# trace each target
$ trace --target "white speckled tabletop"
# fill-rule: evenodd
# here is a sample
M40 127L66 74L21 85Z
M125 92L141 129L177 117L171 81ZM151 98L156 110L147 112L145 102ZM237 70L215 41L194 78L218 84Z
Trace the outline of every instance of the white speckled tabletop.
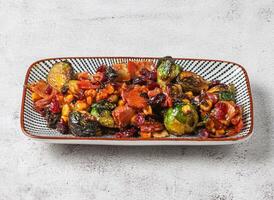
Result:
M0 84L2 85L0 103L1 107L0 118L0 200L49 200L64 199L68 200L83 199L158 199L164 199L261 200L274 200L274 124L273 120L274 104L274 0L250 1L245 0L199 1L188 0L180 1L157 0L141 1L137 0L101 1L97 0L91 1L87 0L79 2L69 0L53 1L22 0L14 1L0 0L0 59L1 75ZM245 66L249 74L254 99L255 113L254 136L248 141L238 145L207 147L129 147L62 145L40 143L25 137L21 132L19 124L19 113L23 81L27 68L33 61L47 57L70 56L105 56L165 56L221 59L234 61Z

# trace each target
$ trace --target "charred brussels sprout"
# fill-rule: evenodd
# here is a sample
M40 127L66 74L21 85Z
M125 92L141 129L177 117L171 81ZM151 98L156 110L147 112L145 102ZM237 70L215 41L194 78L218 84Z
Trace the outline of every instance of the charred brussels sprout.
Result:
M68 122L69 128L70 130L73 135L84 137L95 136L100 136L101 134L100 124L88 114L87 113L83 113L76 111L72 112L71 112L69 116L69 124Z
M104 100L102 101L101 101L92 105L91 114L92 116L96 117L96 118L101 125L110 128L114 128L115 126L114 120L112 116L112 111L116 106L116 105L105 100Z
M70 63L65 61L64 61L54 64L49 73L47 79L49 84L54 88L60 92L61 92L63 87L72 79L73 75L73 69Z
M167 130L171 133L177 136L181 136L180 135L192 133L195 129L197 125L198 121L198 114L194 106L190 104L179 104L172 108L169 108L165 114L164 119L164 124Z
M168 56L163 58L162 58L158 61L157 66L157 82L162 86L164 86L169 83L180 73L180 69L179 65L175 64L174 60L172 57Z
M203 90L208 90L209 84L209 83L200 76L195 73L186 71L182 72L181 72L177 78L177 82L181 85L183 90L186 92L190 91L194 93L194 94L198 94Z
M61 117L61 113L55 113L51 112L49 108L46 108L45 111L45 118L47 122L47 126L50 128L51 128L55 129L57 126L58 122L59 122Z
M219 96L219 100L226 101L234 101L235 103L235 95L236 91L235 90L235 86L232 84L227 85L229 86L222 84L218 84L220 85L217 85L211 88L206 92L210 93L214 93L218 95Z

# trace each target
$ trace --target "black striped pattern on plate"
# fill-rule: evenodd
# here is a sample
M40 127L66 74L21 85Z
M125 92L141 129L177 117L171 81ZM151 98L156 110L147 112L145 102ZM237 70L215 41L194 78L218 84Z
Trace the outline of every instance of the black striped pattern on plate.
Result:
M202 76L208 80L221 80L224 84L233 83L236 88L236 100L243 108L243 115L244 127L240 134L232 137L242 137L248 134L252 125L252 111L250 106L251 104L248 89L247 81L243 69L238 65L234 63L224 61L220 61L196 59L176 59L176 63L184 70L194 72ZM32 83L41 79L46 79L48 72L54 63L66 60L70 62L76 72L87 71L91 73L95 73L96 69L103 64L110 65L117 63L128 62L129 60L142 61L144 60L151 61L156 64L158 59L156 58L121 58L117 57L109 58L60 58L42 60L35 63L35 65L31 68L27 83ZM23 106L24 110L22 118L24 123L23 126L26 132L30 133L35 136L65 136L54 130L47 127L44 119L34 110L30 91L27 91L26 94L24 104Z

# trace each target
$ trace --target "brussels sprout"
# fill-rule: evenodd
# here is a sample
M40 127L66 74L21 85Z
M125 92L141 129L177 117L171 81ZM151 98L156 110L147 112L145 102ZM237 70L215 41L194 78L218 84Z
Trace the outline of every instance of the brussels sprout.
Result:
M162 86L164 86L169 83L180 73L180 69L179 65L175 64L173 58L169 56L162 58L158 61L157 66L157 82Z
M103 126L110 128L114 128L115 126L114 120L112 116L112 112L111 112L116 106L116 105L105 100L103 100L99 102L92 105L91 114L92 116L96 117L97 121Z
M186 92L190 91L194 93L194 94L198 94L203 90L208 90L209 84L209 83L200 76L195 73L186 71L182 72L181 72L177 78L177 82L181 85L183 90Z
M56 129L55 128L57 127L57 123L60 121L61 117L61 113L55 113L51 112L49 108L46 108L45 111L45 118L47 122L47 126L50 128Z
M76 111L72 112L71 112L69 116L69 123L68 121L69 128L72 134L78 136L84 137L95 136L100 136L101 134L100 124L88 114L87 113L83 113Z
M217 85L211 88L206 92L210 93L214 93L219 95L219 100L226 101L234 101L235 103L235 86L232 84L226 85L222 84L218 84L220 85Z
M180 135L192 133L195 129L197 125L198 121L198 114L194 106L190 104L179 104L172 108L169 108L165 114L164 119L164 124L167 130L171 133L177 136L181 136Z
M68 83L68 81L72 79L73 75L73 69L70 63L65 61L55 63L49 72L47 79L48 83L54 88L60 92L61 92L62 88Z

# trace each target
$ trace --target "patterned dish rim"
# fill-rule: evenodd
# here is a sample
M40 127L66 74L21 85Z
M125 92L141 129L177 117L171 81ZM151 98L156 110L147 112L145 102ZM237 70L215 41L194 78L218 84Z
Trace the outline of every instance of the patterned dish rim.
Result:
M44 136L34 135L26 130L24 126L24 114L25 110L24 108L27 90L26 86L28 81L32 68L34 68L37 63L50 60L59 59L158 59L161 57L146 57L116 56L89 56L79 57L57 57L41 59L31 64L28 69L26 74L23 88L23 92L21 105L20 122L22 132L27 136L33 139L48 141L55 141L55 143L71 143L75 143L75 141L96 141L100 142L97 144L105 144L98 141L146 141L147 141L152 145L154 144L148 141L175 141L180 142L178 141L185 142L205 142L210 145L210 143L223 144L231 144L241 142L249 139L252 134L254 125L254 117L253 102L250 83L249 78L247 72L243 66L237 63L230 61L221 60L215 59L189 58L175 58L173 59L180 60L207 61L212 62L224 62L236 65L241 68L244 74L250 105L249 103L250 109L250 117L251 123L250 128L247 134L243 136L239 137L210 138L191 137L191 138L184 137L164 138L151 138L147 139L141 138L113 138L91 137L64 136ZM167 143L168 145L171 143Z

